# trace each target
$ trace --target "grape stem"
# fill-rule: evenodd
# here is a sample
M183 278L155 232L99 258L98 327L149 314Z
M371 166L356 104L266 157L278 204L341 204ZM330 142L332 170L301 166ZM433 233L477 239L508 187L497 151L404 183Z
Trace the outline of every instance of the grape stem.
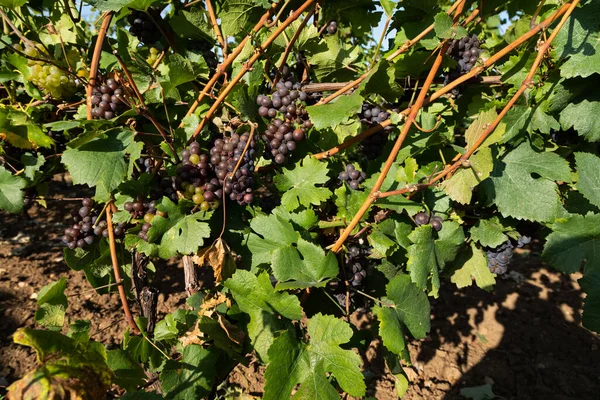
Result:
M206 6L213 29L222 48L223 56L225 59L227 56L227 43L223 36L218 24L217 20L211 0L206 0L205 2Z
M169 147L175 159L176 163L180 162L179 158L171 140L169 140L166 132L163 128L158 122L154 116L149 110L145 103L143 96L140 92L131 74L122 59L118 54L117 50L113 50L113 54L117 59L131 86L141 106L141 111L143 112L138 112L137 107L132 107L136 112L145 117L153 124Z
M91 62L89 78L86 90L86 94L87 100L86 104L87 108L87 120L93 120L92 111L92 100L93 88L96 84L99 64L101 56L102 48L106 35L112 19L113 13L111 12L106 12L102 18L102 23L99 29Z
M430 87L440 68L445 54L449 46L449 42L445 41L438 52L433 64L414 104L398 138L397 139L369 195L346 229L345 228L331 250L338 253L347 238L358 224L364 215L379 196L381 187L398 154L403 143L409 132L411 127L424 103L425 98ZM461 9L459 8L456 13L455 19L457 19Z
M533 78L551 44L571 14L577 6L580 0L574 0L567 4L564 10L562 18L548 39L539 46L537 56L526 77L517 91L492 123L488 125L473 145L468 150L464 155L455 159L454 163L448 166L433 179L429 179L426 184L413 185L399 190L382 193L378 193L377 199L406 193L426 188L431 186L445 177L455 172L483 143L486 139L496 128L503 118L514 105L519 97L532 85ZM559 16L555 13L552 18Z
M122 281L118 259L116 249L115 239L112 218L112 213L117 209L110 200L106 209L106 219L107 223L109 247L115 280L118 282ZM130 328L134 334L139 334L140 332L132 316L127 300L125 289L123 285L118 285L118 291L126 319Z
M293 46L296 42L309 20L316 10L316 6L310 11L309 11L302 21L300 25L290 40L285 49L279 66L277 70L277 74L272 84L274 88L280 77L279 71L282 69L286 62L288 56Z
M327 104L339 96L356 87L367 78L371 70L369 70L355 80L346 84L346 85L331 95L320 100L317 105ZM424 29L421 33L411 40L406 42L397 50L386 58L387 61L392 61L426 36L434 29L434 24L432 24ZM458 6L464 3L464 0L460 0L452 5L447 12L447 14L451 14Z
M480 74L485 70L489 68L506 55L541 31L548 28L555 20L566 12L571 3L567 3L545 20L534 28L512 42L507 46L492 56L480 65L475 67L470 71L444 86L425 99L423 105L427 105L448 93L453 89L457 87ZM316 159L321 159L329 157L341 151L346 149L379 131L384 127L392 125L391 118L377 125L370 128L365 131L326 151L313 155ZM404 116L411 112L412 107L410 107L399 113Z
M197 108L206 95L212 92L214 86L228 68L242 51L251 36L259 31L265 24L271 15L277 7L277 3L273 3L270 9L268 9L251 31L240 43L229 56L224 59L223 63L218 66L216 71L187 112L184 118L194 113ZM183 127L183 118L182 120L178 128Z
M242 67L239 72L222 91L211 107L196 128L188 142L188 144L192 142L199 133L200 133L219 106L242 78L251 68L254 63L259 59L264 51L266 51L273 41L294 21L310 6L318 0L307 0L294 12L264 41L260 47L249 60L242 64Z

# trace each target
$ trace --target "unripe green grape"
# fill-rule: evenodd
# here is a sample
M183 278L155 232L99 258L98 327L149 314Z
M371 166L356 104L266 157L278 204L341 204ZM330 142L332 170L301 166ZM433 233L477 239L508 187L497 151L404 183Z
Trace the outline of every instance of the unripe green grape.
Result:
M211 207L211 206L208 202L204 201L200 204L200 209L203 211L208 211Z
M205 203L203 196L204 195L199 194L195 194L192 196L192 200L196 205L200 204L202 209L202 204Z

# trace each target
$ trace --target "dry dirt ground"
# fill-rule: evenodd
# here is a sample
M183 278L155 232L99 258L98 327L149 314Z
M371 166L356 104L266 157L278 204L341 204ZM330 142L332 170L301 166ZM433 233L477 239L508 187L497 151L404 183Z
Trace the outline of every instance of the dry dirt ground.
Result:
M581 312L583 297L575 276L565 276L549 269L539 262L535 247L531 253L525 253L512 267L512 275L500 280L492 293L475 288L458 290L449 283L444 286L439 298L432 301L432 331L425 340L411 343L410 350L414 365L405 369L412 383L404 399L463 399L461 389L487 385L499 399L600 399L600 337L581 327ZM68 317L72 319L89 319L92 323L92 338L111 347L118 346L126 327L116 294L100 296L91 290L82 273L71 271L63 261L60 240L62 225L70 206L64 202L49 202L50 211L34 205L28 213L34 218L16 217L0 212L0 391L35 365L35 357L28 349L12 343L12 336L17 327L34 327L35 295L41 287L61 277L67 277L69 301ZM374 341L363 355L370 396L385 400L397 398L392 378L386 371L377 351L381 344ZM167 263L157 268L162 293L159 302L159 312L163 314L184 305L185 295L181 267L175 263ZM251 361L248 367L239 366L230 374L229 385L236 386L247 395L260 397L264 383L263 368Z

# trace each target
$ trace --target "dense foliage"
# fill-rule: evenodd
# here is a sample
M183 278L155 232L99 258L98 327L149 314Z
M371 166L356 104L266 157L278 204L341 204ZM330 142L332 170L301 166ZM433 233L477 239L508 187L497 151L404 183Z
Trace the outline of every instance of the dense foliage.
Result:
M85 0L100 17L90 24L71 1L0 0L4 30L0 37L0 209L13 213L25 212L35 201L42 206L71 208L72 217L64 222L65 263L83 274L99 292L119 291L129 325L120 348L109 350L89 338L90 321L69 320L64 278L43 288L38 295L37 329L19 329L13 340L36 350L41 367L10 386L9 399L72 395L101 399L110 386L125 398L193 399L228 395L222 383L233 368L253 353L266 365L264 399L337 399L341 393L366 397L369 374L362 371L359 350L368 338L382 338L384 356L401 396L409 384L401 366L411 364L406 340L425 338L430 328L430 297L437 297L441 285L476 286L491 291L498 276L508 271L515 247L530 246L531 235L543 243L543 260L564 273L582 272L581 284L587 294L583 314L584 327L600 332L600 119L600 99L595 89L600 81L600 1L557 1L305 0L278 1ZM182 258L188 295L187 305L157 322L152 260ZM84 198L69 202L46 197L53 177L67 173ZM372 316L375 323L362 331L347 321L356 310ZM382 19L389 41L371 35ZM212 283L199 282L196 274L209 273ZM135 302L141 311L132 316L128 304Z

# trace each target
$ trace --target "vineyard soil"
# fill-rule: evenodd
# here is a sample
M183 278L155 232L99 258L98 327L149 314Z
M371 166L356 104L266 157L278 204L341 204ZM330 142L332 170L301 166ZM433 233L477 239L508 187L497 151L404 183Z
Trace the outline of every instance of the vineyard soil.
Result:
M432 301L433 316L431 332L425 340L409 345L414 365L406 370L412 383L405 399L461 399L460 390L493 382L492 392L507 399L594 399L600 388L600 337L581 327L582 293L576 281L580 275L567 276L549 269L539 262L537 242L530 252L521 253L511 266L512 275L500 280L491 294L477 288L458 290L448 284L442 288L439 299ZM10 383L35 367L35 355L30 349L12 343L12 335L18 327L35 327L33 315L37 307L34 295L43 286L62 277L68 278L67 295L79 296L79 301L70 301L67 313L70 319L91 319L93 339L116 348L126 327L117 293L101 296L94 292L82 273L72 271L64 264L60 240L64 207L53 206L48 210L35 205L29 212L31 219L0 212L0 376L0 386ZM172 262L157 265L158 274L156 278L161 294L159 305L159 320L167 313L184 306L185 294L181 265ZM385 373L382 359L374 358L381 343L374 342L361 355L371 376L368 380L369 391L378 399L396 399L391 375ZM228 381L229 385L238 385L251 395L260 396L264 383L264 368L251 361L248 367L240 365L233 370ZM356 324L369 324L373 321L367 316L355 316L352 321ZM65 189L64 195L74 194Z

